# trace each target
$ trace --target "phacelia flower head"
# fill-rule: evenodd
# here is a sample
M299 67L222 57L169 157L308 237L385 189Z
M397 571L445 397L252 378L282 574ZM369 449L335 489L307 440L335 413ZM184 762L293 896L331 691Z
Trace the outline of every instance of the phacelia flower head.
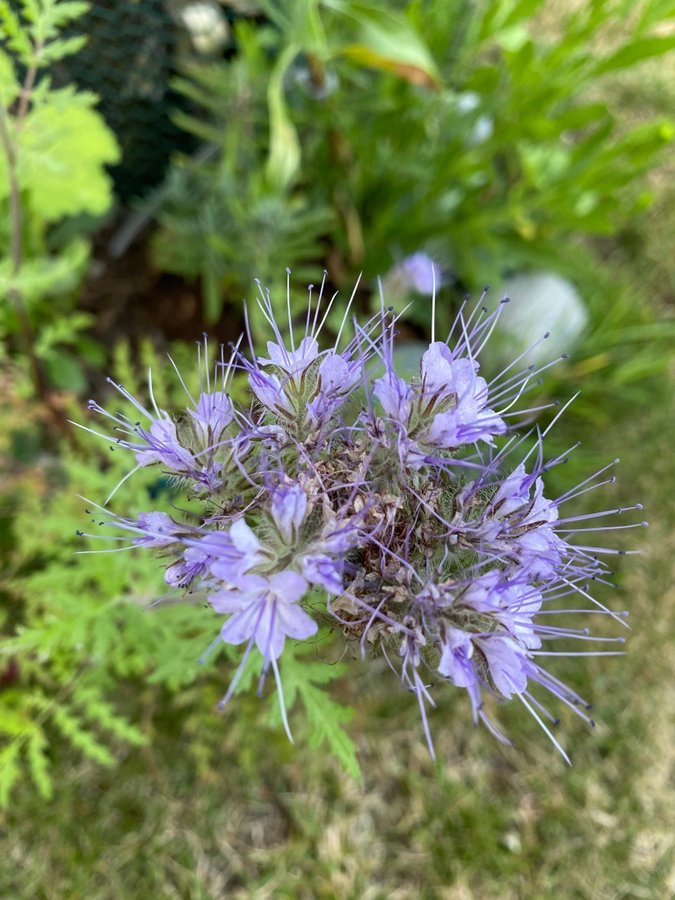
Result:
M112 424L113 433L102 436L130 452L136 468L156 466L192 499L189 516L150 510L130 519L110 514L106 522L125 533L130 547L157 552L166 563L166 583L179 590L201 590L222 620L219 640L244 649L223 704L230 699L251 653L258 653L261 682L270 668L277 682L283 721L289 733L278 661L288 643L313 638L322 626L358 645L364 655L382 653L417 699L430 752L433 748L428 711L439 691L453 686L466 692L474 721L483 721L500 740L507 740L494 722L493 709L504 701L520 701L567 759L551 728L556 719L547 706L546 695L588 720L586 702L544 666L550 656L587 654L571 648L575 642L622 642L622 637L593 635L575 619L585 609L624 625L624 614L607 609L590 590L610 575L604 560L617 550L584 541L585 531L602 531L603 517L627 512L620 508L574 516L566 504L608 482L606 466L560 497L547 495L544 474L563 457L544 462L545 437L556 421L520 440L514 426L537 410L525 408L523 399L541 372L520 356L489 382L480 374L479 355L496 325L506 300L491 314L479 304L462 306L446 339L435 339L434 267L431 263L432 335L415 377L402 379L394 366L395 311L384 307L365 323L351 322L351 337L346 337L357 283L331 343L321 340L338 295L325 302L326 273L317 292L311 285L303 327L298 329L288 290L282 325L268 293L258 284L258 303L272 334L260 353L248 328L226 361L222 347L211 375L207 343L199 347L200 389L193 394L179 374L188 402L185 409L172 414L156 406L150 379L147 406L113 382L134 413L110 412L93 400L89 408ZM248 385L248 401L235 402L230 391L234 377Z

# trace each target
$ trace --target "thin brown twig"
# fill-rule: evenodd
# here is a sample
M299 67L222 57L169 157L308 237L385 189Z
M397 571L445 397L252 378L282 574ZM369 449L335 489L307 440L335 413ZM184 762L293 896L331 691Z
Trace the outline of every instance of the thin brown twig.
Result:
M54 406L51 392L40 360L35 351L35 336L27 310L23 295L16 282L23 266L23 213L18 173L18 157L17 146L12 138L8 111L4 104L0 102L0 143L7 159L7 173L9 190L11 278L13 282L7 293L15 311L23 346L29 360L33 383L37 394L43 402L53 424L60 425L61 417ZM23 125L28 111L38 69L38 59L43 44L36 44L32 63L28 69L21 91L15 122L15 130L17 134Z

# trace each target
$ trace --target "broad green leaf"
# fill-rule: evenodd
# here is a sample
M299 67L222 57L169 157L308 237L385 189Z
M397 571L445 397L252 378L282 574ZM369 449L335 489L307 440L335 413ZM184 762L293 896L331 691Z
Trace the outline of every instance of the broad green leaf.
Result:
M426 44L404 16L390 10L380 9L369 4L344 0L330 0L326 5L350 19L356 26L356 40L338 49L337 53L345 56L364 66L390 71L407 81L421 86L438 87L441 79L435 62Z
M297 55L299 48L294 45L289 45L278 59L269 80L268 91L268 102L270 127L269 152L266 167L266 175L271 185L283 189L291 184L300 166L301 150L296 130L290 119L284 96L284 77L287 70Z
M583 128L598 121L608 116L608 110L606 104L602 103L589 103L566 110L555 119L556 126L560 129L571 130Z
M513 4L511 9L503 20L503 27L509 27L517 23L534 15L546 0L519 0ZM500 4L495 2L495 6L501 6L506 9L509 5L503 2Z
M54 222L68 215L83 213L100 215L106 212L112 201L112 181L103 166L119 161L119 149L114 136L100 115L88 106L88 98L76 97L71 92L63 91L51 96L51 102L29 111L18 141L18 176L21 189L26 192L31 210L47 222ZM0 155L0 199L7 194L6 160Z

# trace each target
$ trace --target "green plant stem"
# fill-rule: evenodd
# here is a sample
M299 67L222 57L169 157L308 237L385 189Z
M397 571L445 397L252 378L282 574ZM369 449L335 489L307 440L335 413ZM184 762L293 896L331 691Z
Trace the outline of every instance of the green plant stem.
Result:
M365 258L365 244L360 216L347 190L343 188L336 189L334 193L335 204L344 222L351 267L360 266ZM345 170L351 160L351 151L344 135L335 128L330 128L328 137L330 150L334 167ZM307 53L307 59L311 82L318 91L325 89L326 79L325 67L319 56L313 53Z
M23 247L22 238L23 214L17 170L17 148L12 139L7 111L4 104L0 104L0 139L7 161L10 210L10 249L12 264L12 279L16 279L21 271L23 260ZM22 342L29 361L34 387L37 394L55 421L60 421L52 402L51 392L40 361L35 351L35 335L28 314L21 290L13 284L8 291L8 296L15 309ZM37 72L37 62L42 46L37 44L33 61L27 72L21 92L16 118L16 130L19 131L23 125L28 109Z
M16 149L11 139L8 124L8 117L4 105L0 105L0 140L7 159L8 170L10 212L10 248L12 264L12 278L14 279L20 274L23 258L23 251L21 234L22 228L22 211L20 193L16 168L17 160ZM7 292L15 310L23 344L29 360L34 384L38 396L50 407L49 390L41 364L35 352L35 337L27 312L22 293L16 286L12 285Z
M38 69L38 60L43 48L43 43L38 43L35 48L35 53L31 64L27 71L24 83L21 89L18 107L16 117L16 128L17 132L21 130L27 112L36 78Z

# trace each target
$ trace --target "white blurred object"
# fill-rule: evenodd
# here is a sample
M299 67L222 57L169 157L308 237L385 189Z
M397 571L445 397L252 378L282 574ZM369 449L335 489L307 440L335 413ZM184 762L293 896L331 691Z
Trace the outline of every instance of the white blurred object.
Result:
M548 331L551 336L530 352L523 363L540 364L550 361L564 353L572 351L586 332L589 316L583 300L571 282L554 272L533 272L513 276L505 281L502 294L511 300L503 309L496 332L498 352L501 359L505 362L512 359L539 340Z
M208 2L196 2L187 6L182 10L180 15L194 47L202 55L212 54L220 50L227 41L229 34L228 24L221 10L215 4Z
M467 137L467 140L470 146L477 146L483 143L491 137L494 129L494 125L492 117L486 114L481 114L476 117L472 128ZM464 115L469 115L475 112L480 108L481 102L481 94L471 91L461 93L457 96L456 105L459 112Z
M337 90L339 83L338 76L332 71L327 69L322 73L323 79L323 83L318 83L313 79L312 74L308 66L304 65L298 65L293 71L293 78L296 84L309 96L316 100L322 100L329 96Z

